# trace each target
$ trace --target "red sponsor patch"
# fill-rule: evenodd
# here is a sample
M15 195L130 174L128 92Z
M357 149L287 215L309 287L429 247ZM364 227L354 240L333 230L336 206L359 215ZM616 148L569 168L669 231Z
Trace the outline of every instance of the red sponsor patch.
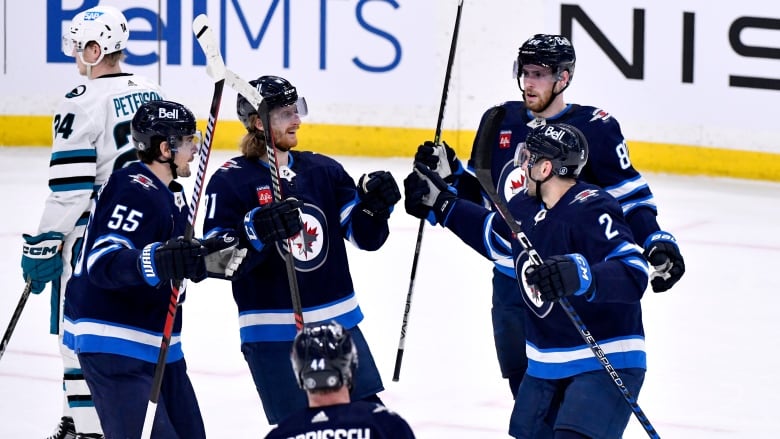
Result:
M271 190L269 186L261 186L256 189L258 200L260 206L264 206L271 203L273 200L273 195Z
M505 131L501 131L499 135L499 148L502 149L506 149L510 148L511 142L511 136L512 132L507 130Z

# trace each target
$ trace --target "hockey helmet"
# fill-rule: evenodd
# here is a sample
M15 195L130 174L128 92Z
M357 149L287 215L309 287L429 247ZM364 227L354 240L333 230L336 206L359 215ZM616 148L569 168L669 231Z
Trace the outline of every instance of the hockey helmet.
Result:
M526 138L525 142L520 144L521 151L519 155L523 158L519 159L522 163L527 159L529 163L528 168L532 167L539 159L549 159L553 166L553 174L563 177L577 178L588 159L588 146L586 138L580 130L568 124L548 124L533 128Z
M518 56L515 65L515 76L519 79L524 65L538 65L551 68L554 76L559 77L560 73L566 69L569 73L569 84L573 77L576 59L574 48L569 39L561 35L540 34L536 34L523 43L518 52Z
M248 83L255 87L268 105L269 111L282 107L296 104L298 115L302 117L306 115L308 111L305 98L298 96L297 90L290 82L283 78L276 76L267 75L251 81ZM237 114L239 119L243 124L247 130L251 129L249 118L253 114L257 114L257 109L242 95L238 93L237 100Z
M120 10L115 7L106 5L100 5L81 12L73 18L68 30L63 33L63 52L68 56L73 56L73 48L81 56L88 43L92 41L96 42L101 48L101 55L94 64L98 63L104 55L121 51L126 48L129 37L129 32L127 20Z
M184 105L172 101L156 100L144 103L138 109L131 122L131 134L133 142L141 157L150 160L156 159L160 155L159 144L166 140L174 151L181 142L181 138L194 135L199 143L201 137L196 128L196 120L194 114Z
M354 373L357 366L357 351L351 336L348 331L335 321L328 323L308 324L297 334L294 340L291 355L291 361L299 386L306 391L337 389L344 385L351 389Z

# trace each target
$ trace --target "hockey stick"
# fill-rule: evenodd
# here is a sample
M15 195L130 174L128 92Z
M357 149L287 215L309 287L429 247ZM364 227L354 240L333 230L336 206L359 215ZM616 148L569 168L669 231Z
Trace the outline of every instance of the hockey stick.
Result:
M259 91L247 81L231 70L224 68L224 75L226 84L244 97L251 104L258 109L258 114L264 127L270 127L269 112L267 105ZM302 306L293 256L290 250L290 239L282 240L285 257L285 263L292 304L296 330L302 329L304 324ZM280 178L277 159L270 128L266 128L266 145L271 175L273 196L275 201L282 201L283 197L279 180ZM208 20L202 15L205 24Z
M408 290L402 323L400 337L396 357L392 381L399 382L400 372L405 346L406 334L412 299L423 234L426 220L421 219L419 224ZM448 95L449 83L456 49L463 3L463 0L459 0L456 15L454 27L445 75L443 88L434 140L434 145L440 145L440 140L445 109Z
M476 176L483 189L487 194L500 215L509 227L517 240L528 254L532 264L539 265L543 263L542 259L509 210L507 205L497 192L491 175L492 163L492 153L501 123L505 115L506 110L499 106L490 109L485 117L483 127L478 134L475 144L474 164ZM604 352L585 325L576 311L566 297L561 297L559 303L597 359L609 375L636 417L651 438L661 439L644 413L639 406L637 401L623 383L622 379L612 365Z
M199 15L193 22L193 30L207 58L207 72L215 81L206 133L199 152L199 161L191 201L189 206L188 223L184 232L185 239L190 240L194 235L194 229L199 203L217 121L225 82L224 76L225 66L216 41L204 15ZM172 284L171 295L159 352L151 389L141 437L145 439L150 438L165 369L167 355L169 348L183 281L177 280Z
M267 101L263 100L257 106L258 114L264 127L266 146L272 182L273 197L276 202L281 202L283 198L281 187L279 180L280 178L276 153L270 121L270 116ZM299 332L303 328L304 324L302 308L294 260L291 250L291 238L282 240L283 252L285 256L285 265L291 297L296 328Z
M0 360L4 353L12 335L22 312L30 295L31 291L32 279L28 278L21 296L0 344Z

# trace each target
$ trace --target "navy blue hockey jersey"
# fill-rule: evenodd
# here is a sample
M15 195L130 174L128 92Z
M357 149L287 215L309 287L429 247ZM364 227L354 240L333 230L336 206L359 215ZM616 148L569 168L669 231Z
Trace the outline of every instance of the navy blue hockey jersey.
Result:
M289 166L280 167L280 185L284 198L293 197L304 202L302 209L303 230L292 238L291 250L294 258L301 301L306 322L335 320L348 329L357 325L363 318L354 290L348 262L345 240L364 250L377 250L389 235L388 221L371 217L360 209L358 193L354 181L339 163L326 156L309 152L291 151L289 155ZM238 306L241 343L263 341L292 341L296 332L282 243L278 242L266 246L256 241L232 281L233 296ZM204 237L227 231L238 233L245 241L244 224L245 215L254 208L269 204L273 199L270 165L262 161L236 157L226 162L211 178L206 188L207 212L204 222Z
M165 241L184 234L189 210L181 185L174 181L167 187L144 163L136 162L127 167L114 172L100 190L89 221L80 257L66 289L64 343L78 353L92 352L117 354L156 363L171 295L171 283L164 282L155 287L146 283L138 268L138 258L146 244ZM183 310L179 309L176 316L166 362L178 361L183 357L180 341L180 334Z
M287 418L266 436L267 439L349 438L356 439L411 439L415 437L407 422L396 414L380 404L357 401L352 403L306 409L296 413Z
M580 129L588 140L589 158L578 179L602 187L619 202L637 243L641 245L650 234L659 230L656 219L657 207L652 193L646 181L632 166L625 140L618 122L612 115L596 107L569 104L559 114L547 119L536 119L521 101L509 101L502 104L506 111L506 115L501 125L493 152L491 173L498 193L507 201L525 189L524 172L515 161L517 146L524 141L532 128L544 123L565 123ZM498 268L502 273L512 276L512 268L498 262ZM468 169L473 172L473 158L468 161ZM484 120L484 114L479 129L481 131Z
M576 253L582 254L590 264L597 291L592 297L571 296L570 301L615 368L645 368L644 334L640 302L647 285L649 268L624 219L620 207L614 198L596 186L578 182L548 211L534 197L514 197L509 203L509 209L542 259L557 255ZM526 321L526 351L529 359L528 374L540 378L563 378L602 367L558 303L542 301L535 290L529 287L524 278L520 281L523 298L529 311ZM466 200L457 200L449 215L447 226L466 243L485 256L491 258L503 258L511 245L512 260L523 274L530 263L528 256L499 215Z

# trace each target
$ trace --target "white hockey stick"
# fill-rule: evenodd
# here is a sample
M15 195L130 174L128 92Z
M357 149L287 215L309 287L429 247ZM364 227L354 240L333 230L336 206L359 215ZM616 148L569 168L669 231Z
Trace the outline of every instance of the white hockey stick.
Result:
M193 23L193 30L207 58L207 73L215 80L214 91L210 108L209 118L204 140L201 145L199 153L200 158L196 175L192 197L189 207L188 223L185 233L186 238L192 238L194 234L194 228L200 197L204 184L205 174L215 130L225 82L224 76L225 66L215 38L208 25L205 15L197 16ZM163 379L167 356L178 306L178 301L181 290L182 280L177 280L173 285L159 352L143 426L141 439L150 439Z

